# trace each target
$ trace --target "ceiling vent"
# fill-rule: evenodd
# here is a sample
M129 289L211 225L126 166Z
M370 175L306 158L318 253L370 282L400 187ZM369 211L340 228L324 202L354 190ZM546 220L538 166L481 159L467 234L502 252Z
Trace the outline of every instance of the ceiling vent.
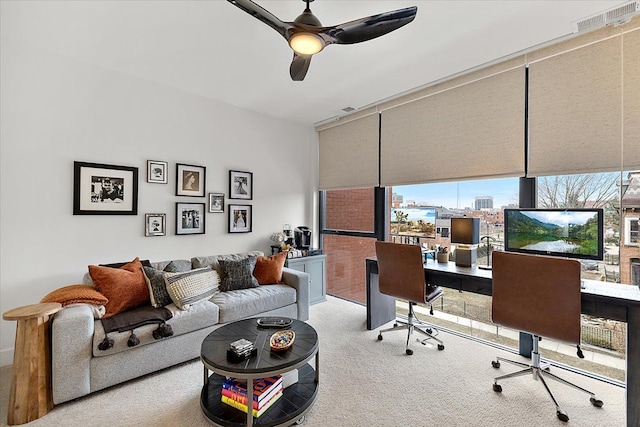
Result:
M344 108L343 107L342 111L348 113L356 110L355 109L355 108L349 106Z
M608 25L619 25L629 21L634 16L640 14L640 1L631 1L617 7L599 13L572 23L573 31L575 33L588 31Z

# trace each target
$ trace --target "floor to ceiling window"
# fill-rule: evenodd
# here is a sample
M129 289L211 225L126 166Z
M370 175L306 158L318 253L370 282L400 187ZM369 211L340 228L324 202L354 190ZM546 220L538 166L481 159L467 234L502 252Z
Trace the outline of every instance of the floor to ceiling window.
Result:
M387 223L385 239L432 248L445 246L451 249L450 236L451 217L470 216L480 218L481 241L478 247L478 264L490 264L490 252L504 249L504 209L519 207L519 183L517 178L498 179L388 187L385 214ZM638 239L640 176L639 172L541 177L537 179L537 207L571 208L598 207L604 209L604 258L599 261L582 260L582 276L587 279L633 284L640 276L640 255ZM375 189L324 191L323 247L327 256L327 293L366 304L364 267L365 259L375 255L374 242L376 238ZM540 346L545 349L546 357L620 381L624 380L626 324L605 319L595 319L583 315L583 350L587 356L583 361L575 356L575 349L547 340ZM418 308L418 316L423 320L476 337L518 349L518 334L491 323L491 297L445 289L444 297L436 302L433 317L426 308Z

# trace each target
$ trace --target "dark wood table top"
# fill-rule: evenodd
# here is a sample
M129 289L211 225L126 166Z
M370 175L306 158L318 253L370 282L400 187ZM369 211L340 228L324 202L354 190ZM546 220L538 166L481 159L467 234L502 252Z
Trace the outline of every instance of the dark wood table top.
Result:
M210 333L203 341L201 349L201 358L206 367L214 371L230 373L240 378L246 375L254 378L257 374L268 375L292 369L309 360L318 351L318 336L314 328L304 322L292 318L293 322L290 326L283 328L264 328L257 325L258 318L250 318L231 323L223 326ZM255 355L245 360L239 362L231 360L227 357L227 351L231 343L242 338L250 340L258 351ZM271 350L269 340L272 334L282 329L289 329L295 331L295 339L293 345L287 350L275 352Z

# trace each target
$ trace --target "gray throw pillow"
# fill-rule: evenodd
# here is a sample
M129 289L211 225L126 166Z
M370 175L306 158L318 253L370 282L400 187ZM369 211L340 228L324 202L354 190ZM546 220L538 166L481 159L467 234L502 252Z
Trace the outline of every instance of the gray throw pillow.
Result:
M143 266L144 273L146 277L149 290L151 305L156 308L163 307L173 302L167 291L164 279L164 271L153 268L154 267Z
M255 257L249 257L239 260L218 260L223 274L223 277L219 287L220 291L229 291L243 289L254 288L259 286L257 279L252 275L255 267L257 258Z

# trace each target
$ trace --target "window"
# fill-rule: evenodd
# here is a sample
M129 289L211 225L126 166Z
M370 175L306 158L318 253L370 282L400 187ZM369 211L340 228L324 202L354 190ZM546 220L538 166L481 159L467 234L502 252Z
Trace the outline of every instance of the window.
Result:
M640 246L640 218L625 218L625 245L634 246Z

